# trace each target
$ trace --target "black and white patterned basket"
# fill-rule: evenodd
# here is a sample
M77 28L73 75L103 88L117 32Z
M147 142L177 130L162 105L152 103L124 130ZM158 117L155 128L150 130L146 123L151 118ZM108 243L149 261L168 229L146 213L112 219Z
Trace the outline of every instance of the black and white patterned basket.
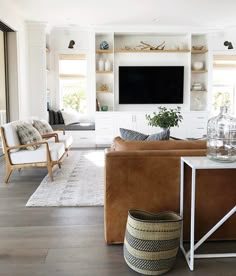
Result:
M181 228L182 224L182 218L177 214L173 212L163 212L158 214L154 214L138 210L130 210L128 213L128 217L124 242L124 248L123 246L125 260L129 267L138 272L147 275L161 275L171 269L174 264L177 253L178 252Z

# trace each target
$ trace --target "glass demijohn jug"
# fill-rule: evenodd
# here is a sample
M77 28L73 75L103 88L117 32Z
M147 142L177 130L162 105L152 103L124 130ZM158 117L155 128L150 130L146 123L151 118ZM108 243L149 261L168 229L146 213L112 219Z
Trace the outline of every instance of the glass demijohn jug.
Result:
M207 126L207 157L213 160L221 162L232 162L236 161L236 118L229 116L228 111L228 107L222 106L220 110L220 114L217 116L209 119Z

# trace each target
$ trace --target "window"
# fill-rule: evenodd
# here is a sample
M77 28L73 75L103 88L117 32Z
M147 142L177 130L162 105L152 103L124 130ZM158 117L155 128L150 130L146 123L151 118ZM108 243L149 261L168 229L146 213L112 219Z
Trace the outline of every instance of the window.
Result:
M87 62L86 55L78 54L64 54L59 56L59 67L60 89L60 109L72 109L81 113L87 113Z
M227 105L230 109L230 113L235 113L235 100L236 78L236 56L232 55L214 55L213 72L213 79L212 102L212 110L215 114L219 113L220 106Z

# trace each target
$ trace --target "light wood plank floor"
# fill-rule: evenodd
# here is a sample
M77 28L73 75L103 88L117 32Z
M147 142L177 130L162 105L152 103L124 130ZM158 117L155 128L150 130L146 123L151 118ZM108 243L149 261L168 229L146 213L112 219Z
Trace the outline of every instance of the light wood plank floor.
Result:
M16 171L11 175L10 181L7 185L3 182L5 171L4 161L0 157L0 276L32 276L36 275L45 276L94 276L116 276L120 275L125 276L140 275L133 271L125 264L121 245L106 245L103 233L104 229L103 224L103 207L71 207L49 208L25 207L26 202L38 186L40 182L47 172L46 169L38 168L25 170L21 172ZM209 276L236 276L236 258L199 260L195 262L196 267L194 273L190 271L181 253L179 253L174 268L166 275L191 276ZM204 252L212 250L236 252L236 242L211 243L204 245Z

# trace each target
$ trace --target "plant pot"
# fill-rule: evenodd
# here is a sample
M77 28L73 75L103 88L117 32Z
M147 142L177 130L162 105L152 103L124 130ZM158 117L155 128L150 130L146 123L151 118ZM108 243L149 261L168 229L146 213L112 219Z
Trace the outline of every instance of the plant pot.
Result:
M182 223L182 218L177 214L173 212L163 212L158 214L154 214L138 210L130 210L128 213L128 218L126 228L123 251L124 251L124 258L128 266L135 271L145 275L160 275L167 272L173 267L178 250Z

